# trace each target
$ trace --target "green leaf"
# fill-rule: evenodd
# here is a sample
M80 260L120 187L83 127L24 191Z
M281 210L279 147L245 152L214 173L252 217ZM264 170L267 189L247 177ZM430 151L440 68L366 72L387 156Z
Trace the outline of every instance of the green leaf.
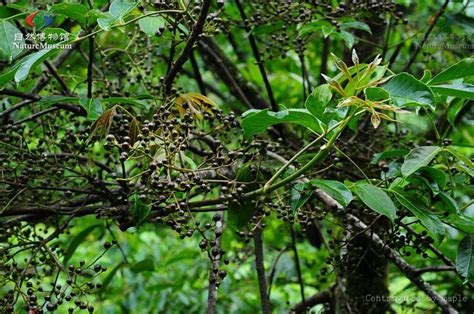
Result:
M424 72L422 78L419 80L422 81L423 83L427 83L432 77L431 71L427 70L424 70Z
M80 99L79 104L86 110L87 114L87 119L90 120L94 120L94 121L100 117L103 113L104 112L102 106L102 105L99 99L91 99L84 98Z
M353 35L349 32L342 30L341 29L340 33L339 33L342 38L346 44L346 45L350 50L354 45L355 39Z
M20 60L18 64L18 68L14 72L14 78L16 82L23 81L28 75L32 67L34 67L39 64L45 60L58 50L58 48L45 48L26 57Z
M136 7L138 3L134 2L133 3L129 2L123 2L120 0L116 0L111 4L108 12L104 16L97 19L97 24L98 22L99 27L108 32L112 26L117 22L123 21L123 18L129 13Z
M474 219L460 214L453 214L443 218L443 221L466 233L474 234Z
M414 106L426 106L434 110L435 98L432 91L427 85L420 81L410 74L406 73L400 73L391 79L384 87L384 88L390 95L394 104L399 107Z
M357 195L369 208L378 213L386 216L393 221L396 216L397 209L392 201L388 195L381 189L373 185L366 183L357 183L354 187L354 191Z
M135 273L138 273L146 271L154 271L155 269L154 259L147 258L145 259L140 261L136 263L130 267L130 270Z
M151 206L148 205L142 201L137 193L136 193L131 196L131 206L129 210L133 220L137 225L144 221L149 214L151 210Z
M370 27L365 23L357 21L354 21L350 22L344 22L340 24L340 28L343 29L357 29L365 31L371 34L372 34Z
M136 7L138 3L134 1L133 2L120 0L116 0L110 5L109 12L112 16L117 17L121 19L129 13Z
M332 25L322 25L322 27L321 27L324 37L325 38L326 38L336 30L336 27Z
M313 33L317 31L320 31L323 25L327 26L328 27L333 26L327 21L325 21L320 19L307 23L303 23L301 27L299 28L298 32L299 36L304 36L310 33Z
M423 176L428 177L437 184L440 188L444 189L446 186L447 181L447 177L446 175L442 170L432 167L424 166L426 167L422 167L418 170L420 174L425 175Z
M142 31L149 36L154 36L160 28L164 27L165 23L164 19L161 17L158 16L154 17L146 17L140 20L139 21L139 26L141 30Z
M390 98L390 94L385 90L383 88L377 87L369 87L365 89L364 92L367 98L372 101L378 101L385 100Z
M283 22L279 21L274 21L274 23L264 24L263 24L253 27L250 33L256 36L268 34L273 34L276 32L280 31L283 27Z
M465 164L468 168L473 169L474 167L474 163L467 157L457 151L453 148L449 146L450 147L446 147L445 150L452 154L454 156Z
M97 19L97 22L100 28L106 31L108 31L110 30L112 25L117 21L117 18L110 15L107 12L105 17L101 17Z
M107 277L103 280L102 285L99 291L100 296L101 295L106 291L108 286L119 269L123 267L125 264L125 262L122 262L114 267L110 272Z
M466 102L464 99L456 99L450 103L447 114L447 119L450 124L454 126L455 121L458 115L464 107L464 106Z
M69 243L65 251L63 260L63 264L66 265L80 244L84 242L88 235L92 233L95 229L102 226L102 224L95 224L89 226L76 235Z
M293 215L300 208L308 201L312 194L311 192L306 192L303 196L302 193L304 190L305 184L297 184L291 189L290 194L290 204Z
M368 68L367 64L359 64L359 71L357 72L355 66L349 68L349 73L356 72L357 74L348 82L344 89L346 94L350 95L354 94L357 90L361 89L365 86L370 84L374 85L378 85L384 78L388 68L388 65L378 66L372 66ZM344 78L347 75L343 75ZM341 83L340 79L338 83ZM366 69L363 71L361 70Z
M84 26L87 22L86 17L88 11L87 7L79 3L58 3L60 4L53 5L50 11L70 18L76 21L80 24Z
M43 105L48 105L58 103L79 103L81 99L81 98L76 97L72 97L59 95L54 95L50 96L44 97L42 99L38 101L38 104Z
M460 213L460 209L458 204L450 195L443 191L440 191L438 195L444 205L444 210L445 210L450 213L454 214L458 214Z
M441 85L431 86L431 89L436 93L442 95L462 98L463 99L467 99L474 100L474 85L470 84L466 84L459 83L455 84L447 84Z
M20 41L15 41L15 34L22 34L20 30L13 24L5 20L0 20L0 61L4 58L9 61L11 61L19 55L23 51L15 44L21 45L25 43L23 37Z
M403 206L416 216L421 222L425 227L436 242L440 242L444 236L445 232L442 222L439 217L434 214L419 198L409 195L395 192L395 196L402 206Z
M438 74L432 79L429 82L430 85L441 83L471 76L474 76L474 58L468 58L463 60L444 70Z
M241 125L243 129L245 138L248 138L254 135L265 131L270 126L282 123L295 123L305 127L316 133L322 133L323 131L319 120L306 109L289 109L277 112L272 112L267 109L263 110L257 110L253 109L244 113L241 121Z
M370 163L371 164L375 164L380 160L384 160L401 157L406 155L409 151L405 149L400 149L398 150L392 150L386 151L379 153L374 154L374 155Z
M310 96L306 99L305 106L308 111L321 121L325 121L324 116L324 112L326 108L332 97L332 93L330 88L328 84L324 84L315 88Z
M459 244L458 249L456 260L456 267L457 271L465 280L465 282L473 282L474 276L474 235L471 234L464 237Z
M352 200L353 196L349 189L342 183L338 181L332 180L311 179L311 183L326 193L334 199L343 206L347 207Z
M402 165L401 169L402 175L406 177L410 175L416 171L420 168L429 164L433 159L433 158L443 149L437 146L421 146L411 150L405 157L404 163Z
M228 220L230 225L236 229L241 229L246 226L256 212L256 207L252 204L251 200L246 199L241 202L230 202L228 210ZM246 163L238 170L235 181L240 182L251 182L255 180L255 176L252 172L250 168L250 164ZM257 184L251 183L253 184L248 184L244 191L246 192L255 188Z
M422 176L417 176L413 175L405 179L406 181L420 188L423 186L425 186L432 191L433 195L438 195L440 191L440 189L436 182L432 182L428 181L428 179Z
M474 170L473 168L469 168L464 165L457 163L455 165L456 169L470 176L470 177L474 177Z
M6 19L11 17L14 15L20 14L21 13L21 9L17 8L16 9L14 4L9 4L5 6L0 6L0 19ZM27 16L26 12L25 14L24 12L24 16Z

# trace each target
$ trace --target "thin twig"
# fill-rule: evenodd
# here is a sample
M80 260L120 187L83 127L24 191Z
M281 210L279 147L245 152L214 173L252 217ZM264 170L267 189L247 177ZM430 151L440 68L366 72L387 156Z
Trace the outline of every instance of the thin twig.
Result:
M190 55L190 59L194 74L194 76L199 87L201 94L206 95L206 88L202 79L202 78L197 61L194 55L194 50Z
M296 269L298 280L300 286L300 290L302 302L305 302L304 283L302 276L300 261L299 259L297 247L296 236L293 227L293 225L290 226L290 230L292 241L292 249L294 254Z
M402 71L407 71L414 62L415 61L418 54L428 39L437 22L439 19L443 14L444 13L446 8L449 3L449 0L445 0L444 4L442 6L438 12L435 15L432 20L431 19L430 25L421 42L417 45L415 50L410 57L409 61L407 62Z
M456 271L456 267L454 266L447 266L444 265L440 266L430 266L422 268L417 269L413 272L417 275L420 275L424 273L431 272L435 272L454 271L454 272Z
M245 30L247 31L249 40L251 47L253 53L258 67L265 85L270 102L272 111L278 111L278 107L274 97L272 88L269 81L263 62L261 59L260 53L257 46L255 38L252 33L250 28L248 22L245 12L239 0L235 1L241 16L244 23Z
M273 280L276 272L276 269L278 262L283 254L288 250L288 246L286 246L282 248L276 256L270 268L269 274L267 282L268 282L268 295L270 298Z
M172 84L176 76L183 66L186 61L187 61L195 43L201 35L212 1L210 0L204 0L201 7L201 10L195 25L187 42L183 50L171 69L165 79L165 86L166 92L170 92Z
M89 41L89 56L87 72L87 96L90 100L92 97L93 79L93 75L94 55L94 38L95 37L91 36L88 41Z

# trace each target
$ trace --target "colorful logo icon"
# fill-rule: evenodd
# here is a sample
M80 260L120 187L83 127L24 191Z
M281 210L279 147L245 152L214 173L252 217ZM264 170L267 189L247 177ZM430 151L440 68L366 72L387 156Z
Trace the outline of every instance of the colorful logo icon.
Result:
M42 29L52 24L54 19L54 15L47 11L39 10L29 15L25 20L25 21L30 27L38 29Z

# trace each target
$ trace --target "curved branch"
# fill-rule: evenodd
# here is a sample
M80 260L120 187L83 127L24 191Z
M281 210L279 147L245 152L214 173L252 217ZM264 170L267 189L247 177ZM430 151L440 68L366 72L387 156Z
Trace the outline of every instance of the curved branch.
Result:
M292 307L291 312L292 313L305 313L307 309L319 304L330 302L332 297L332 291L328 290L326 290L317 293L313 295L301 302Z

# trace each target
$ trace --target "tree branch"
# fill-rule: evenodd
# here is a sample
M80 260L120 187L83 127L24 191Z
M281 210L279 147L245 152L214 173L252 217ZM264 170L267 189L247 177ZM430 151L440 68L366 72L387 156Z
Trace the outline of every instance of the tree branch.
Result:
M449 3L449 0L445 0L444 4L442 6L438 12L435 15L430 23L430 25L421 42L417 45L415 50L412 54L409 60L404 67L402 71L406 72L414 62L415 61L418 54L428 39L431 33L440 17L444 14L446 8Z
M375 247L382 251L389 260L398 267L400 271L421 290L430 297L432 301L436 303L443 311L445 313L449 313L451 314L458 313L452 306L427 283L418 276L417 269L408 264L396 251L388 247L380 238L377 234L372 231L368 230L368 226L355 216L350 214L346 216L349 223L355 227L362 230L366 230L363 234L371 241L373 242ZM318 199L330 208L342 209L343 207L336 201L324 192L316 189L315 194Z
M448 303L446 299L433 289L428 283L421 279L417 273L417 270L406 262L396 251L390 248L381 240L379 236L372 231L368 231L363 233L368 239L374 243L375 247L382 251L387 258L413 283L421 290L430 297L432 301L440 307L443 311L445 313L453 314L458 312L452 305ZM347 218L350 223L357 228L363 230L367 228L367 225L353 215L347 215Z
M262 231L260 227L257 227L254 232L255 257L255 262L258 278L260 297L261 301L262 313L267 314L271 313L271 309L269 300L267 292L267 286L264 265L264 261L262 237Z
M307 309L319 304L330 302L332 297L332 291L328 290L324 290L326 291L319 292L309 297L292 307L291 312L292 313L305 313Z
M300 291L302 300L302 302L305 302L304 283L302 276L301 269L300 261L299 259L297 247L296 236L293 227L293 225L290 225L290 230L292 241L292 249L294 254L296 269L297 274L300 287Z
M239 0L235 1L241 16L244 23L244 27L247 32L252 51L256 60L257 65L261 74L268 95L270 100L271 108L274 111L278 111L278 107L274 97L272 88L267 76L266 71L257 46L255 38L252 33L250 28L248 22L245 12Z
M437 272L452 271L456 272L456 267L452 266L447 266L441 265L443 266L430 266L422 268L416 269L414 270L414 274L419 276L420 275L427 272Z
M168 93L171 89L172 84L176 76L183 66L188 59L191 52L193 48L194 43L197 41L201 34L212 2L211 0L204 0L201 7L201 10L195 25L187 42L181 54L173 65L165 79L165 89Z
M93 79L93 75L94 55L94 37L92 36L90 37L89 38L89 56L87 72L87 96L90 100L92 97Z

